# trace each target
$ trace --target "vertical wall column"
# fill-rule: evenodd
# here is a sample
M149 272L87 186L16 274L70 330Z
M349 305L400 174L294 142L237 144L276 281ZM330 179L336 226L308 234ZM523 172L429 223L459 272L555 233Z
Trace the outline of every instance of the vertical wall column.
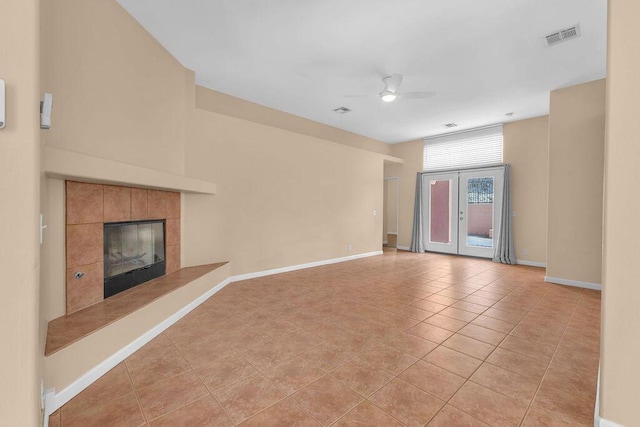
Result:
M640 412L638 408L638 385L640 381L640 286L638 263L640 259L640 232L636 226L640 204L638 185L640 181L640 104L640 53L638 49L637 18L640 14L640 3L633 0L609 0L607 100L607 139L605 149L605 191L603 281L603 297L601 354L600 413L603 418L625 426L640 425Z
M3 277L0 283L0 339L3 349L0 353L0 376L3 385L0 391L0 412L1 424L9 426L35 426L40 424L39 380L44 346L39 341L39 213L39 162L40 144L39 113L39 0L7 0L2 2L0 17L0 76L6 83L6 127L0 131L0 193L3 197L0 212L0 234L2 241L0 248L0 265Z
M601 282L603 180L605 116L605 80L599 80L551 92L550 104L549 133L547 261L547 280L555 283L597 287Z

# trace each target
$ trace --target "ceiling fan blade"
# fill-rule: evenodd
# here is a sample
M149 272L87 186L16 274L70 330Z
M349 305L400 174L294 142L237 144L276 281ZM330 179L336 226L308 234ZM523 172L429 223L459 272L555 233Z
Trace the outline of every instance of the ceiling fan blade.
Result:
M425 99L430 98L436 95L436 92L401 92L398 96L402 99Z
M376 97L379 95L369 94L346 94L348 95L343 95L343 97L348 98L361 98Z

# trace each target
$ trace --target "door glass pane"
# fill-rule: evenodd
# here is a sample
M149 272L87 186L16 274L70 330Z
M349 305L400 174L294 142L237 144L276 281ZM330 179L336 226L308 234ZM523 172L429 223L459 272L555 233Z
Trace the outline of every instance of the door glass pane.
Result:
M429 238L430 242L435 243L451 243L451 180L432 180L430 183L430 207L429 212L430 216L429 225L430 229Z
M483 177L481 178L473 178L468 180L467 195L467 213L466 218L467 224L467 231L466 242L467 246L482 247L493 248L493 221L494 199L494 177Z

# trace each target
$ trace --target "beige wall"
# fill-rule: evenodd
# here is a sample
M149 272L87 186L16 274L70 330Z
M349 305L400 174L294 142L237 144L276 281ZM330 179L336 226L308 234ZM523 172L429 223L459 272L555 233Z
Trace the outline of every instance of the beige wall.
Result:
M391 155L403 159L405 163L401 165L395 164L388 164L385 168L385 176L397 176L400 180L399 203L398 223L399 223L397 246L401 249L408 249L411 243L411 237L412 233L415 192L416 174L422 171L423 167L423 148L424 142L421 138L420 140L412 141L393 145Z
M196 86L196 108L242 119L272 127L280 128L300 134L327 140L354 147L387 155L391 155L391 146L385 143L310 120L279 111L221 93L204 87Z
M547 277L601 284L603 171L604 161L605 79L551 92L549 128L549 157L547 255Z
M179 174L184 173L184 146L188 93L187 89L192 73L187 70L154 40L128 13L112 0L64 0L60 1L43 1L42 50L44 90L53 94L52 129L47 132L45 141L47 145L109 159Z
M637 118L640 114L640 53L637 47L637 18L640 14L640 2L626 0L609 0L607 96L607 126L605 152L605 202L604 227L603 298L601 356L600 415L606 419L627 426L640 426L640 412L638 408L638 385L640 381L640 285L638 267L640 256L640 234L637 228L630 226L640 209L637 186L640 181L640 122Z
M236 275L280 267L381 250L382 218L383 158L378 154L269 126L203 110L196 109L190 126L187 150L187 174L200 179L215 181L219 187L215 197L187 196L185 200L184 234L183 241L186 265L228 259L232 261L232 274Z
M2 197L2 208L0 212L0 234L4 242L0 249L0 265L3 277L0 283L0 338L3 349L0 353L0 376L2 384L0 391L0 424L10 426L35 426L41 423L39 389L43 344L40 340L38 319L39 285L39 253L38 230L39 196L39 2L35 0L8 0L2 2L0 17L0 76L6 83L6 127L0 130L0 193Z
M549 116L544 116L530 119L511 122L504 125L503 129L504 141L503 145L504 163L511 163L511 185L512 207L515 214L513 221L514 244L517 252L516 257L519 262L531 262L537 264L546 264L547 206L548 164L548 136Z

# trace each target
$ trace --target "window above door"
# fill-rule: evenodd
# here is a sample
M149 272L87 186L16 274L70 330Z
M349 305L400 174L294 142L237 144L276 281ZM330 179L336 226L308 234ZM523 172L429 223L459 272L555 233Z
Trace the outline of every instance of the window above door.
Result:
M480 128L433 137L425 138L423 156L423 170L427 172L488 166L501 164L503 160L503 128L501 124L493 126Z

